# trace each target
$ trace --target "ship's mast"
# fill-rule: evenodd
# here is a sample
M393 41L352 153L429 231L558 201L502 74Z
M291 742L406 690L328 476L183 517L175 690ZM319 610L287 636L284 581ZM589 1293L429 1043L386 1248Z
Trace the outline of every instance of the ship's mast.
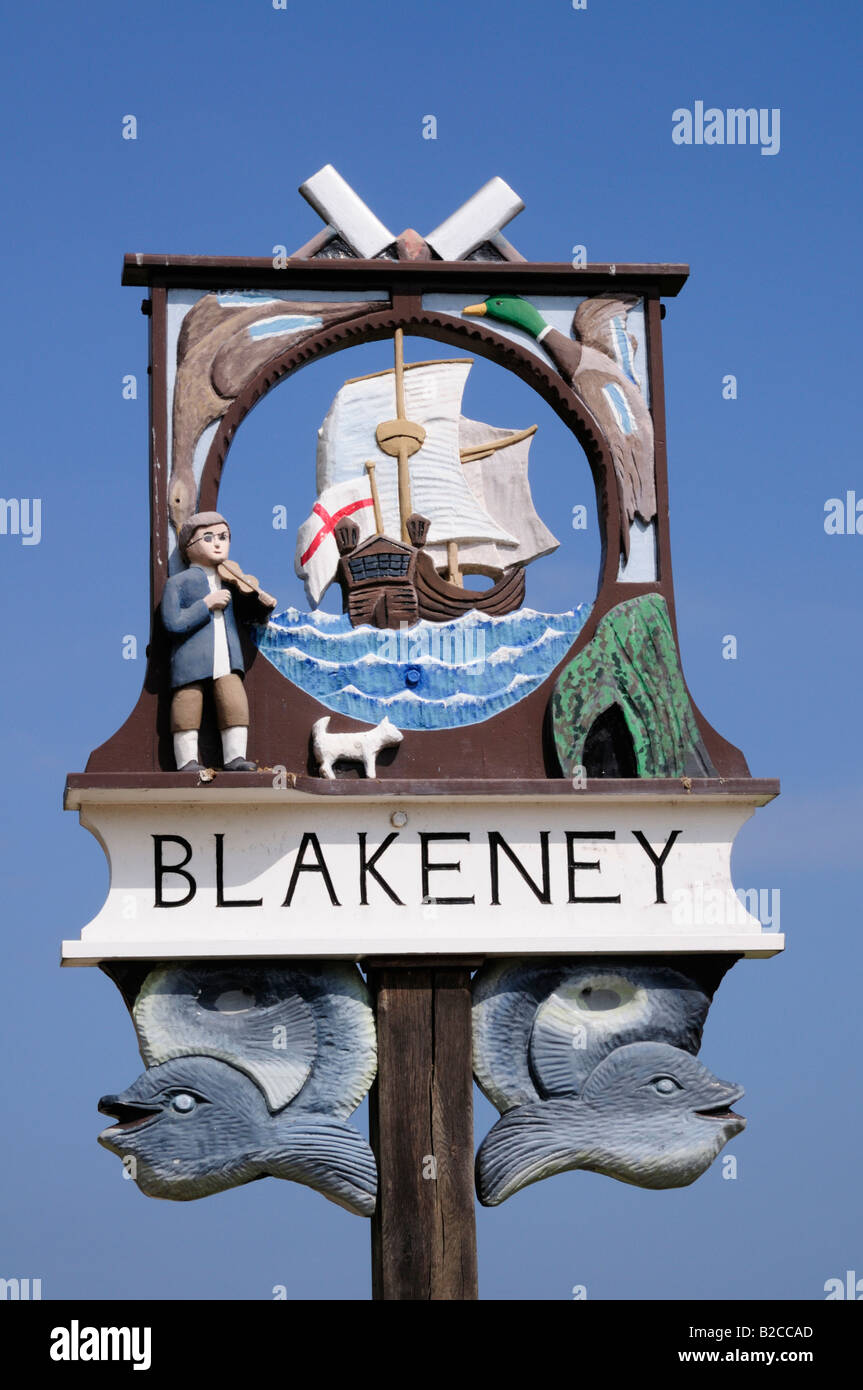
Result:
M462 577L459 564L458 546L458 542L454 540L447 541L447 553L448 579L450 583L461 586Z
M404 336L403 328L396 328L394 336L394 370L396 419L378 424L376 431L376 440L383 453L397 459L397 478L401 536L402 542L411 543L406 523L412 511L409 458L421 448L427 435L424 427L408 419L405 392ZM536 432L536 425L525 430L514 432L503 439L492 441L460 451L462 463L484 459L500 449L516 443ZM462 576L459 561L458 540L452 539L447 542L447 566L449 583L462 587ZM376 527L382 531L381 513L374 472L374 463L368 461L365 466L369 476L375 511Z
M464 448L459 451L462 464L481 460L491 456L497 450L509 447L537 433L538 426L534 425L524 430L513 432L503 438Z
M407 527L407 520L412 511L409 465L408 459L421 448L426 436L426 431L422 426L406 418L404 379L403 329L397 328L395 332L394 351L396 405L397 418L377 425L376 436L378 445L388 456L398 458L398 492L401 532L402 542L410 543Z
M378 534L383 534L384 528L382 512L375 473L376 461L366 460L365 467L369 480L370 488L372 496L376 530Z

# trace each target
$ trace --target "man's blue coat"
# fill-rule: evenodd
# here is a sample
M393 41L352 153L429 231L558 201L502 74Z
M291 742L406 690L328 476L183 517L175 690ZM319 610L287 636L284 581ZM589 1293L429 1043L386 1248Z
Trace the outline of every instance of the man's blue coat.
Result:
M188 569L168 578L161 601L161 612L164 626L174 639L171 661L171 685L175 688L212 677L214 657L213 610L209 610L203 599L210 592L206 569L195 564ZM223 611L231 669L243 673L244 667L241 644L231 600Z

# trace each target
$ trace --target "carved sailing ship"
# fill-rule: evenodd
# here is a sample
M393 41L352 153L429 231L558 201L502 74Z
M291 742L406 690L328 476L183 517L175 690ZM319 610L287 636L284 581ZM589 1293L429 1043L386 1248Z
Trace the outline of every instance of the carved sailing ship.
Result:
M351 624L395 628L422 620L445 623L474 610L494 616L512 612L524 604L526 565L559 544L535 511L528 482L528 452L536 426L516 432L492 427L461 415L461 401L472 363L468 358L404 364L402 330L396 330L394 368L347 381L336 395L319 434L317 461L318 502L298 536L296 567L315 605L333 579L339 583ZM486 590L464 586L462 578L475 573L493 580Z

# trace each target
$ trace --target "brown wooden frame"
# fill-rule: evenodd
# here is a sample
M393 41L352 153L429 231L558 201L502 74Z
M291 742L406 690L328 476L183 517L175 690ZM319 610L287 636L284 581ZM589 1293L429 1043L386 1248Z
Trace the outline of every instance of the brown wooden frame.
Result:
M144 688L137 706L121 729L90 757L88 772L139 771L144 774L172 768L166 713L166 646L156 611L167 574L169 535L168 509L167 291L171 288L345 291L389 294L390 301L346 323L337 324L270 360L229 406L210 447L200 483L200 507L216 508L223 467L234 435L250 411L276 385L304 366L347 347L391 337L397 328L474 352L519 376L546 401L581 443L594 479L602 545L598 590L589 619L570 652L540 687L517 706L471 728L407 734L399 754L400 779L427 779L441 770L480 780L493 776L481 744L487 740L510 751L510 779L556 777L556 758L542 718L561 667L590 641L602 616L623 600L654 591L665 597L677 638L670 548L660 298L678 294L689 271L682 265L596 265L581 267L544 263L322 260L291 260L283 270L264 259L126 256L123 284L150 286L150 312L151 590L153 621ZM476 319L464 320L422 307L423 293L453 292L475 297L504 291L525 294L636 293L644 298L655 449L657 504L657 582L621 584L618 580L619 506L608 446L599 425L579 396L533 353ZM252 757L284 763L300 775L311 772L306 731L327 709L291 685L289 721L285 681L250 650L247 682L256 744ZM699 729L720 778L749 776L744 756L708 724L692 701ZM286 723L302 731L300 739L284 739ZM354 720L336 718L343 728L363 727Z

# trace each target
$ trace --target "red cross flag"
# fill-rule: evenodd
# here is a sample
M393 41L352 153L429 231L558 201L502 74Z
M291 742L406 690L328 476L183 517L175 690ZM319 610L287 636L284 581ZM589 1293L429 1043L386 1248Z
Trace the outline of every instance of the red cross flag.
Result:
M338 566L339 556L333 532L338 523L348 517L359 526L361 542L376 533L373 502L368 474L333 486L324 490L316 502L311 514L298 530L295 564L296 573L304 581L308 598L316 606L334 577Z

